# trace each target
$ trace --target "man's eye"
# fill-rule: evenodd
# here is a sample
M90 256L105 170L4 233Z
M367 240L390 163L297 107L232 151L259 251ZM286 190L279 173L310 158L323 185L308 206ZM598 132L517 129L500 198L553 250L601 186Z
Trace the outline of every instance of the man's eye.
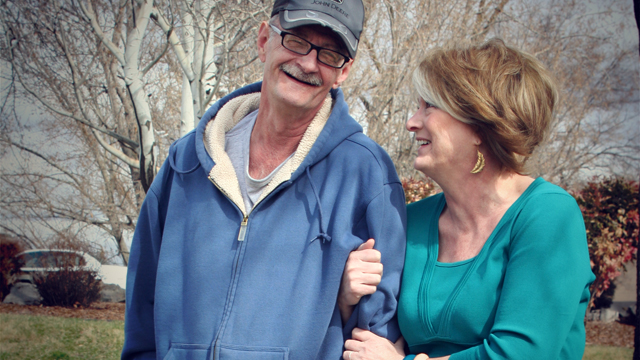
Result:
M332 63L336 63L340 61L341 56L334 52L330 51L322 51L321 50L320 55L323 61Z
M286 39L286 41L287 45L298 48L303 48L307 46L306 42L305 42L301 39L292 36Z

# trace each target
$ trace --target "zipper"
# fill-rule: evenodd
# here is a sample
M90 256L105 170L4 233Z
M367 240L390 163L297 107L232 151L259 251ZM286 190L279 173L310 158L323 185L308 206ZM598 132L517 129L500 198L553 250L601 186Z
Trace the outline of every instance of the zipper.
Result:
M270 196L267 196L258 202L254 204L253 208L246 216L235 203L229 199L231 199L228 193L221 188L209 175L208 178L227 198L233 203L243 216L243 220L241 222L237 240L240 242L238 249L232 273L232 278L228 295L226 300L220 327L213 342L213 347L210 359L218 359L218 353L220 349L220 339L226 327L229 315L231 311L229 307L230 299L235 296L235 285L241 254L244 249L244 242L248 225L248 219L251 212L263 201ZM271 193L273 193L279 189L285 181L276 186Z
M211 359L217 359L219 358L217 354L219 352L220 348L221 337L225 330L227 324L228 318L231 312L230 303L234 302L231 300L235 295L235 291L237 275L242 251L244 250L244 242L241 242L238 247L235 261L234 262L232 274L232 278L225 303L222 316L221 325L218 330L215 338L213 342L213 347L211 357Z
M250 213L245 215L243 212L243 219L241 223L238 235L237 240L242 242L245 239L246 231L248 223L248 218ZM214 179L209 176L208 178L228 199L232 199L231 198L228 193L223 190L214 180Z
M241 224L238 236L238 241L244 241L248 222L248 215L245 215L243 219L241 223Z
M220 348L221 335L223 334L226 327L226 323L231 310L229 307L230 302L234 295L234 291L241 254L244 248L243 244L245 239L248 222L248 214L245 215L233 201L230 201L240 212L243 215L243 219L241 223L237 239L240 243L237 250L236 257L233 265L232 278L225 303L222 316L221 325L213 342L213 347L210 359L218 359L217 354ZM209 175L208 178L221 193L230 200L231 198L228 193L221 188Z

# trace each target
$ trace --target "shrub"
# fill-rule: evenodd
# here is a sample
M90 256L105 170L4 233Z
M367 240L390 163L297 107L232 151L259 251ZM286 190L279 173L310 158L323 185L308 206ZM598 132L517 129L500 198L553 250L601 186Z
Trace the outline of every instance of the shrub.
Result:
M405 200L407 204L418 201L422 199L437 193L439 189L431 179L421 180L410 177L402 179L402 184L405 194Z
M17 241L5 235L0 235L0 301L2 301L6 295L8 295L14 274L17 274L22 266L21 261L14 256L23 250L18 241Z
M639 216L638 209L638 182L612 178L596 182L596 178L583 188L573 194L577 201L582 211L585 223L592 270L597 277L591 287L592 298L590 304L590 309L596 300L610 287L611 283L621 272L625 263L631 260L636 256L638 243Z
M99 299L101 287L101 283L98 277L98 272L93 270L88 270L78 267L70 253L69 257L61 256L57 256L51 259L54 263L45 265L56 270L43 273L38 273L33 276L34 282L42 298L42 304L46 306L62 306L67 307L78 306L87 307L92 303Z

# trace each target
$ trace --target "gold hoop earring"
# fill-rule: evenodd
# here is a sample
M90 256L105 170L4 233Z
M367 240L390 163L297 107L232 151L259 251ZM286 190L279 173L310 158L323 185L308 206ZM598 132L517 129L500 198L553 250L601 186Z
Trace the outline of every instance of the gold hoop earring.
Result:
M483 154L477 150L477 161L474 167L471 171L472 174L476 174L482 171L485 165L485 160Z

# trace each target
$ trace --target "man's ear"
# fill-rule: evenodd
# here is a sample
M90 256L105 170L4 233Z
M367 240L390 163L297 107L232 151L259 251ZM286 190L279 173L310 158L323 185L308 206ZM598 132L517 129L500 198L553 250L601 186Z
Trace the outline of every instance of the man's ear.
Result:
M355 60L351 59L340 69L337 69L341 72L332 86L333 89L337 89L341 84L343 82L347 79L349 73L352 65L354 61Z
M257 42L259 57L260 61L264 63L266 60L266 45L269 38L270 32L270 27L267 21L263 21L260 25L258 33Z

